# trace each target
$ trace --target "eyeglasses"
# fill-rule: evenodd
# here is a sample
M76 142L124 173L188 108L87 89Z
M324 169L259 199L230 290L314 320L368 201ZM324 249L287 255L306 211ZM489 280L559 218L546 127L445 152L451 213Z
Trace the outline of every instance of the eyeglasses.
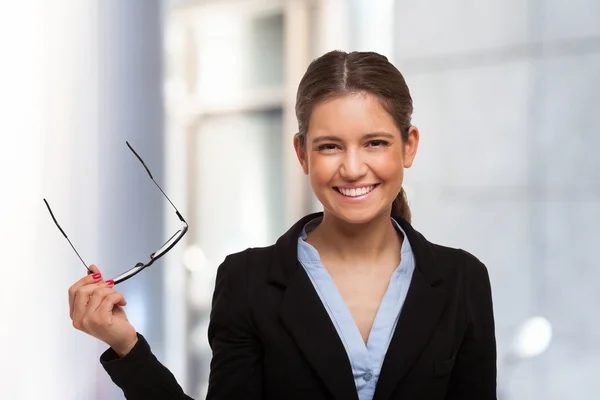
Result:
M177 209L159 185L155 181L150 171L142 159L127 141L126 143L129 148L143 165L151 179L175 210L178 217L182 224L181 228L157 250L150 255L150 260L146 263L138 262L134 267L119 275L113 279L115 285L124 281L134 276L152 264L163 256L175 246L188 231L188 225ZM55 224L67 240L88 271L88 274L92 272L77 251L70 240L67 236L64 231L58 223L46 199L43 199Z

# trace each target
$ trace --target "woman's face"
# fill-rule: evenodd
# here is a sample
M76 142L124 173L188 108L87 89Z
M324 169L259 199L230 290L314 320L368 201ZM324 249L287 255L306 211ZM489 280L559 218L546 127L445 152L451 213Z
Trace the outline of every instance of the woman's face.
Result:
M304 171L309 177L313 191L323 206L326 213L350 223L358 224L367 222L384 213L389 215L391 206L402 186L405 168L411 167L418 145L419 133L416 127L410 128L408 141L403 142L400 132L393 119L382 106L377 97L370 94L359 93L341 96L320 102L314 107L310 120L304 149L300 149L297 137L294 142L297 154Z

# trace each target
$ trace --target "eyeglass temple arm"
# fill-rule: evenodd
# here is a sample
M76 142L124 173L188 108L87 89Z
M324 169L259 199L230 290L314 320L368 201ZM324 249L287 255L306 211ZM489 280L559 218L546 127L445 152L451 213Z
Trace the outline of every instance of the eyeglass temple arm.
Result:
M180 212L176 210L176 214L180 220L182 222L187 225L187 223L180 213L178 213Z
M152 180L154 180L154 179L149 169L145 163L142 159L129 143L127 140L126 143L129 148L143 165L149 175Z
M160 186L154 179L149 169L143 160L139 155L133 148L129 143L127 140L126 143L129 148L143 165L149 175L150 178L165 197L176 211L177 216L178 216L181 221L187 224L187 223L183 218L173 203Z
M58 223L46 199L44 198L43 200L46 205L49 212L54 222L63 235L67 240L85 267L90 275L92 272L82 258L68 237L64 231Z

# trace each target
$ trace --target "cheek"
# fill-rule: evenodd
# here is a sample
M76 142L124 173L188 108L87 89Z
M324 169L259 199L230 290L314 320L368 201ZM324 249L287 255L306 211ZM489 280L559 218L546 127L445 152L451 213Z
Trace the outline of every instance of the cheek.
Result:
M373 170L380 178L393 181L398 179L402 180L404 171L403 162L401 155L389 153L382 157L378 157L372 160L371 166Z
M334 158L335 157L325 157L316 155L309 158L309 174L310 180L314 183L325 183L331 180L334 176L337 170L336 164Z

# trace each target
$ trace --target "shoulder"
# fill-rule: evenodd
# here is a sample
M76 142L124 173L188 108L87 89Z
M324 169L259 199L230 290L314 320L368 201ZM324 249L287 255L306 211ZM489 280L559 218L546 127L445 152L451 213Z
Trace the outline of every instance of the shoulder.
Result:
M464 305L468 318L472 321L486 319L493 315L491 283L486 265L475 255L461 248L455 248L428 242L422 249L429 248L423 253L429 253L434 261L430 263L431 275L439 277L443 288L449 293L451 298L460 299L460 304Z
M425 252L431 254L433 259L435 267L442 276L453 276L462 280L489 281L489 274L486 265L476 256L470 252L461 248L451 247L428 241L421 233L415 232L424 245L427 250Z
M469 252L462 249L447 246L430 241L424 234L413 227L411 223L401 218L395 218L400 225L407 236L411 247L418 261L420 257L422 261L431 262L441 268L446 268L464 270L485 270L485 266L479 259Z
M254 247L245 249L245 250L227 255L221 266L226 269L239 269L250 264L262 264L265 262L269 261L273 254L275 245L271 245L266 247Z
M261 269L265 273L266 273L274 252L274 245L271 246L250 248L234 253L227 255L222 263L217 270L217 279L222 278L234 279L236 278L246 280L248 279L248 272L251 268L253 275L260 274Z
M474 255L465 250L461 249L457 249L462 257L462 266L467 274L479 279L484 279L489 280L489 276L487 268L485 264L478 258Z
M484 263L476 256L470 252L460 248L450 247L430 242L431 248L435 255L436 259L443 261L450 261L458 267L467 271L477 273L487 269Z
M224 260L217 268L213 297L213 303L211 314L212 318L223 314L218 311L228 310L227 312L233 315L236 314L231 310L245 310L248 306L248 300L257 289L257 279L263 279L267 272L260 272L261 269L266 270L258 260L266 260L272 253L272 246L262 248L249 248L242 251L227 255Z
M402 227L407 236L415 258L417 266L424 274L430 278L431 283L437 282L440 278L448 283L453 282L459 286L467 280L484 280L489 281L487 269L483 262L471 253L460 248L455 248L435 243L427 239L422 233L418 231L407 221L401 218L394 218Z
M437 262L435 263L441 274L456 284L466 293L470 293L470 296L474 296L478 298L491 296L491 284L488 269L484 263L477 257L473 254L461 248L455 248L431 243L431 247L435 256Z

